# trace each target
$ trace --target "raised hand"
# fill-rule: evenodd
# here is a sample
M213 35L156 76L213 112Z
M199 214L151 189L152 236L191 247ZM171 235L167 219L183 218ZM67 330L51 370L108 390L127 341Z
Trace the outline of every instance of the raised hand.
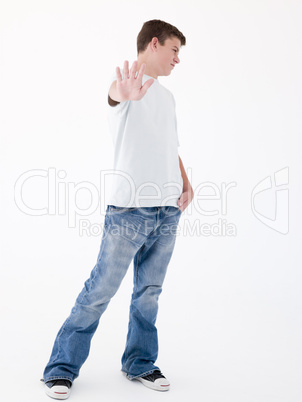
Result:
M145 63L142 64L136 77L137 66L138 62L134 61L131 68L129 74L129 65L128 61L124 61L123 78L119 67L116 67L116 71L117 79L115 87L114 100L120 102L128 100L139 100L145 95L147 91L153 83L155 79L148 79L142 86L142 81L144 72L146 67Z

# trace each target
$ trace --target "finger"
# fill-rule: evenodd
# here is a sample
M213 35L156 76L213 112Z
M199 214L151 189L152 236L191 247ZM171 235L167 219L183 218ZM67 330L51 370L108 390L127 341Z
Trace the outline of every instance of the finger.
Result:
M179 199L178 201L178 205L181 206L185 203L185 199L184 194L182 194Z
M148 79L144 84L141 89L142 94L145 95L148 89L150 88L154 81L154 79Z
M116 72L117 82L121 82L122 81L122 77L121 72L119 67L116 67Z
M146 66L146 65L147 64L143 63L140 68L138 73L137 78L138 80L142 81L143 76Z
M182 212L187 208L188 204L188 202L186 201L181 204L178 204L180 209L181 209Z
M187 208L188 204L188 200L187 200L182 204L182 208L185 209Z
M180 210L183 212L185 208L185 205L179 202L179 199L177 203L177 204Z
M124 62L123 77L124 78L129 78L129 64L127 60L125 61Z
M135 78L135 74L137 69L137 61L134 61L131 68L130 73L130 78L133 78L131 79Z

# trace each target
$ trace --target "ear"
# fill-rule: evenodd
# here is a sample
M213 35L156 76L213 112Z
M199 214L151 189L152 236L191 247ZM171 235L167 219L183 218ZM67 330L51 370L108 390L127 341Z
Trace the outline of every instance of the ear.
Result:
M150 43L150 46L151 50L156 52L158 50L159 42L157 37L153 37Z

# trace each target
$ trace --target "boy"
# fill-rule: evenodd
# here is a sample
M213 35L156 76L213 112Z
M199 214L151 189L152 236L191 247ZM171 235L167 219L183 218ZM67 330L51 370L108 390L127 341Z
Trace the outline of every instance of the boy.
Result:
M57 399L68 399L73 380L78 377L81 366L88 357L91 339L97 328L101 316L119 287L132 259L134 264L134 285L130 308L129 326L125 350L122 357L122 371L129 380L137 379L147 387L160 391L169 391L170 383L155 364L158 353L157 330L155 326L158 308L158 300L168 265L172 255L176 238L175 231L181 214L193 198L193 192L177 150L179 144L176 124L174 96L158 82L158 76L168 76L179 61L179 49L187 42L182 33L172 25L160 20L151 20L144 24L137 38L138 57L129 71L128 62L124 63L123 75L118 67L108 95L108 117L115 147L114 158L114 168L116 173L113 178L111 193L107 207L101 244L97 262L76 301L70 315L64 323L56 337L51 356L43 374L47 396Z

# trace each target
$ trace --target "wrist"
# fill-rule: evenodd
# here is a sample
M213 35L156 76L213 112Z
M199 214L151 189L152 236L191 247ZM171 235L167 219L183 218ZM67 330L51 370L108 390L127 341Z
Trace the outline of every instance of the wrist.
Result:
M194 195L193 188L190 186L186 186L188 187L183 187L183 192L187 192L191 194L192 195Z

